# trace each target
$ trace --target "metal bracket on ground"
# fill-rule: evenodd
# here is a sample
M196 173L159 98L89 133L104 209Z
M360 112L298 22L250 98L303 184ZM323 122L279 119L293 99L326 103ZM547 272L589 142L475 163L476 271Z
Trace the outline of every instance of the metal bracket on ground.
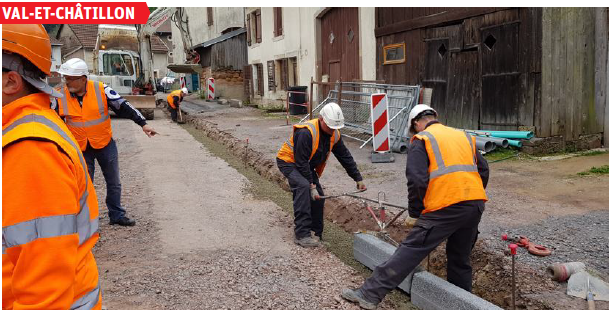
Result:
M371 155L371 162L374 163L391 163L395 161L394 155L390 152L382 153L376 152L372 152Z

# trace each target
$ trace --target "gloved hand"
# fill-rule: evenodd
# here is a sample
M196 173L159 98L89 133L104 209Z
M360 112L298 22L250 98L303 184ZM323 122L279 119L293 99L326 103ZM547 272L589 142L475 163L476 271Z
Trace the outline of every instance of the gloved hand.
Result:
M419 218L407 217L404 222L405 227L406 226L410 226L410 227L414 226L414 225L418 219Z
M367 189L365 183L362 181L358 181L357 183L356 181L356 186L358 190L362 190L363 191Z
M310 195L311 193L311 200L318 200L320 197L315 184L311 184Z

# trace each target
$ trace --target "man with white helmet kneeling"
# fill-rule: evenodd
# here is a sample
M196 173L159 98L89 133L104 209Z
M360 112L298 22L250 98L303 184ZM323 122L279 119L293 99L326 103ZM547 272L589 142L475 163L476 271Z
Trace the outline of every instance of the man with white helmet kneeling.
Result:
M282 146L277 155L277 164L280 170L289 182L293 196L295 243L303 247L315 247L320 246L322 238L324 217L324 199L319 198L324 195L319 179L325 167L329 154L333 153L352 179L357 183L357 188L364 191L366 188L356 164L351 154L342 141L339 130L344 127L344 120L341 107L332 101L322 108L319 118L293 126L293 133ZM313 231L316 239L310 235Z

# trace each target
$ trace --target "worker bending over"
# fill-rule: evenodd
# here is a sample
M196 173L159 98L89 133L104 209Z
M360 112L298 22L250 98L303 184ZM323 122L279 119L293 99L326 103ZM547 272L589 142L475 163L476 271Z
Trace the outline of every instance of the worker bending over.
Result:
M367 189L356 164L351 154L344 144L340 134L339 129L344 127L344 120L342 110L338 104L331 102L324 106L321 110L319 118L300 124L294 125L292 134L282 146L277 155L277 164L280 170L288 180L293 196L295 243L303 247L315 247L320 246L322 240L324 217L324 199L318 197L324 195L319 179L323 173L329 154L333 153L352 179L357 183L357 188L363 190ZM317 239L310 236L313 231Z
M172 121L177 122L177 113L179 108L180 110L180 104L183 100L184 96L188 95L188 90L187 88L183 88L181 89L172 91L167 97L168 107L169 112L171 113L171 117Z
M437 119L437 112L427 105L419 104L411 110L409 117L410 131L414 134L409 147L406 174L408 181L409 214L411 218L418 218L406 238L388 260L375 268L373 274L356 290L344 289L341 294L343 298L359 304L363 309L374 309L390 291L398 286L415 268L423 259L441 243L446 239L447 267L447 278L449 282L468 291L472 290L472 270L470 260L470 254L478 236L478 227L487 199L485 191L489 175L488 163L477 150L475 138L467 133L443 125Z

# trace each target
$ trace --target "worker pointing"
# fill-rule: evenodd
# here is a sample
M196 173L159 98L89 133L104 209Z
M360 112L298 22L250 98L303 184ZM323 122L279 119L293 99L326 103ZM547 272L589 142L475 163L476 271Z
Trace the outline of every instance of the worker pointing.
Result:
M295 243L303 247L315 247L320 246L322 240L324 217L324 199L318 199L324 195L319 179L323 173L329 154L333 153L349 175L357 184L358 189L365 190L366 188L356 164L351 154L344 144L339 131L344 125L344 120L341 108L338 104L331 102L324 106L321 110L319 118L300 124L294 125L292 134L282 146L277 155L277 164L280 170L288 180L293 196ZM310 235L313 231L316 239Z
M169 112L170 110L172 121L176 122L177 120L177 112L180 107L180 103L182 102L184 97L188 94L188 90L187 88L183 88L181 89L172 91L167 97L168 107Z
M3 182L2 205L2 309L101 309L101 297L97 267L92 250L98 239L98 204L94 188L87 172L87 167L78 144L62 120L50 107L50 96L62 96L43 81L50 74L51 62L51 45L49 37L42 25L28 25L6 24L2 26L2 87L3 145L2 178Z
M129 118L142 127L143 132L150 137L158 133L147 124L145 119L139 111L112 89L102 83L88 80L88 69L86 64L82 59L72 58L61 65L59 72L63 77L66 84L61 91L65 97L57 100L57 104L59 115L65 118L66 124L76 139L81 150L84 154L90 176L94 180L95 160L97 160L100 166L107 185L107 192L106 203L111 225L131 226L135 225L135 221L126 216L126 211L121 204L121 186L119 174L118 151L112 135L111 121L109 115L109 107L120 117Z
M357 290L346 289L342 290L342 297L358 304L365 309L374 309L387 293L399 285L429 253L446 239L447 267L447 278L449 282L468 291L472 290L472 270L470 262L470 254L478 236L478 227L487 199L485 191L489 175L488 163L476 149L475 138L464 132L442 125L437 119L437 113L433 108L419 103L409 114L410 131L414 134L409 147L406 174L408 181L409 216L417 219L405 240L400 245L392 256L384 263L376 267L371 277Z

